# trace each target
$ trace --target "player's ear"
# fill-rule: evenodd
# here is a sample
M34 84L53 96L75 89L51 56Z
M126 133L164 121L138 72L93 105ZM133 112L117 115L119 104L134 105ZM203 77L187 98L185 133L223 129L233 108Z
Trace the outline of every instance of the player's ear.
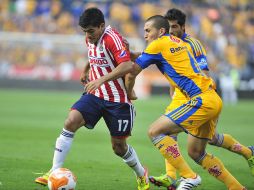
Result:
M182 30L185 31L185 25L184 23L181 27Z
M101 29L104 29L105 27L105 23L101 23L100 26Z
M166 32L166 29L164 28L160 28L159 31L159 37L163 36Z

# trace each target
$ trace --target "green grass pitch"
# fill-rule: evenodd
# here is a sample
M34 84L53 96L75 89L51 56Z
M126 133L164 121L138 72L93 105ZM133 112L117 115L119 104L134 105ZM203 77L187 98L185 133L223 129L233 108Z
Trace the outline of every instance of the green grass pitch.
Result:
M70 106L80 97L80 93L36 91L12 90L0 89L0 96L0 190L45 190L48 188L34 184L34 178L38 176L35 173L47 171L51 165L55 141L59 134L62 128ZM66 160L64 167L71 169L76 175L78 179L76 190L96 190L100 189L107 190L132 190L137 189L134 174L122 161L122 160L114 155L111 147L109 134L105 125L101 120L94 130L89 130L85 128L81 128L77 133L71 150ZM164 173L164 163L163 159L159 153L149 140L147 136L147 130L150 123L162 114L170 99L164 96L154 97L147 100L139 100L135 102L137 113L133 134L128 141L136 150L143 164L149 168L150 175L158 175ZM242 144L247 145L254 144L254 101L240 101L238 105L234 106L224 106L220 119L218 127L219 132L229 133L239 140ZM247 163L243 157L232 153L224 149L208 146L208 152L212 153L220 158L236 178L250 190L254 190L254 177L251 176ZM200 190L222 190L227 189L223 184L207 174L203 169L192 161L186 154L186 134L179 135L179 142L181 150L188 162L195 171L199 173L202 178L202 185L196 189ZM151 185L151 190L163 189Z

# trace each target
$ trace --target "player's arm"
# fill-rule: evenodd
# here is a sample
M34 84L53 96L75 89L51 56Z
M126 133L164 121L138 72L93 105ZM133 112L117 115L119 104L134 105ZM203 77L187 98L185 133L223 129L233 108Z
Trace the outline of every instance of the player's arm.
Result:
M131 60L134 61L141 55L141 52L130 52Z
M134 92L133 88L134 88L136 76L142 71L142 69L138 64L134 63L133 62L133 67L132 72L128 73L125 77L125 85L127 93L129 99L134 100L138 99L137 98L135 93Z
M171 99L172 98L174 94L175 89L176 88L171 85L170 86L170 90L169 91Z
M114 80L119 78L122 77L128 73L132 71L133 67L133 63L130 61L125 61L118 65L113 71L102 77L97 79L97 80L92 81L86 84L85 87L86 92L90 93L98 88L104 83L108 81Z
M157 44L152 42L152 43L148 45L148 46L141 55L137 57L137 58L133 64L133 70L126 76L125 81L125 85L127 92L128 97L131 99L133 94L132 94L135 83L136 76L144 69L148 67L150 65L158 61L158 57L160 57L160 52L157 47Z
M200 67L202 71L205 75L209 77L209 69L208 64L206 51L203 45L199 40L195 39L188 43L191 44L192 44L192 49L195 59ZM195 47L199 47L200 48L195 48Z
M130 53L131 60L134 61L141 55L141 52L134 52L130 51L130 46L130 45L126 38L123 38L123 43L124 43L127 50L131 52Z
M81 72L80 80L83 85L85 85L88 81L89 83L89 75L90 65L88 61L83 69L82 74Z

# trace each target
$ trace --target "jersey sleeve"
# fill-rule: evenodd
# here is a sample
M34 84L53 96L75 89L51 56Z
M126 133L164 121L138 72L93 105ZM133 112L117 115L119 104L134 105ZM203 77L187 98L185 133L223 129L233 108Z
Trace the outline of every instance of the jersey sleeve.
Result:
M108 35L106 39L106 44L105 42L106 47L109 51L110 53L113 57L116 62L117 66L118 65L123 62L129 61L131 60L130 55L130 53L126 48L122 38L118 33L113 33L109 35Z
M162 58L160 51L158 47L157 41L153 41L152 43L148 45L146 49L142 53L135 61L139 66L143 69L147 68L149 65L154 64L161 60L161 56Z
M201 41L196 40L197 45L199 48L199 54L198 52L194 54L197 56L195 58L197 62L201 69L201 70L205 70L209 71L207 59L205 48L203 46L200 42Z
M205 48L203 46L197 39L189 37L185 38L185 43L186 41L189 45L192 51L192 55L193 54L196 61L201 69L202 70L207 70L207 71L209 70L208 65L206 54Z

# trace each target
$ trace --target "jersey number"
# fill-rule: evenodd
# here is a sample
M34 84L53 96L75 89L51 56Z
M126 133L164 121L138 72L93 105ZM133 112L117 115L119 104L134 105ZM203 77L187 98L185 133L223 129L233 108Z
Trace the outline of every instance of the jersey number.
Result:
M118 131L122 131L125 132L127 128L128 124L129 121L127 120L118 120L119 125L118 130Z

